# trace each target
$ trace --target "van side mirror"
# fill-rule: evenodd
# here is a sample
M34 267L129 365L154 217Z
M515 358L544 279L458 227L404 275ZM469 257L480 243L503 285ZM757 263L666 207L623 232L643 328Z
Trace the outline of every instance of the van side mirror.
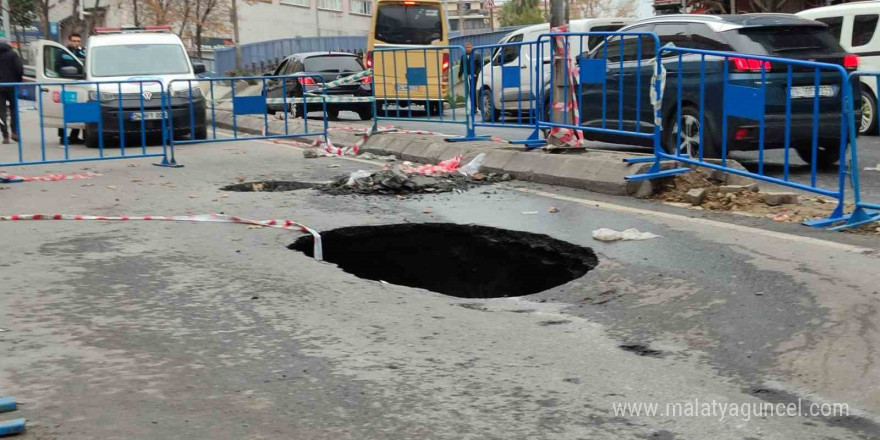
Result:
M80 79L84 78L84 76L81 69L77 67L73 66L65 66L61 68L59 73L62 78L73 79Z
M197 75L202 74L206 72L206 66L203 64L193 64L193 66L194 74Z

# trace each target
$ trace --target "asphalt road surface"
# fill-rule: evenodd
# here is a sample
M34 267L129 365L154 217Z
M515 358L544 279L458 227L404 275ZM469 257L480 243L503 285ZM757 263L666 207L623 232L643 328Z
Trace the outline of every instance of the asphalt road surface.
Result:
M593 250L599 264L584 276L532 295L510 298L459 298L413 287L364 279L286 248L301 235L295 231L214 223L59 221L0 222L4 251L0 259L0 395L14 395L22 406L1 418L27 417L28 429L21 439L167 438L434 439L874 439L880 437L877 347L877 239L729 215L688 211L652 202L516 182L455 193L415 197L329 196L312 189L288 192L231 192L219 188L234 183L269 180L316 182L382 164L339 158L304 159L300 149L259 140L184 146L176 154L184 169L157 168L149 158L4 169L19 174L98 172L93 179L7 184L1 192L2 214L51 213L106 215L156 215L222 213L256 219L295 219L327 235L343 226L433 223L475 224L542 234ZM847 405L848 416L752 415L761 404L799 404L804 412L821 403ZM591 231L602 227L648 231L661 236L652 240L605 243L591 239ZM409 264L431 278L457 279L468 270L452 270L429 256ZM376 259L405 242L428 250L449 247L448 241L413 236L372 248ZM474 279L496 277L490 263L512 264L517 254L482 255ZM717 403L714 413L674 414L674 404ZM656 416L621 411L619 404L659 404ZM537 268L520 272L523 282L548 275ZM739 414L719 413L721 404L738 406ZM73 146L70 154L88 154L84 146Z

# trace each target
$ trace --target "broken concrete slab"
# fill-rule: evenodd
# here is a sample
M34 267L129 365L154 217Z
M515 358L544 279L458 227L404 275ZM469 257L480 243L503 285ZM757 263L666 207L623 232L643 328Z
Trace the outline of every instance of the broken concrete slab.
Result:
M783 192L763 192L761 193L764 197L764 200L767 205L772 206L777 206L783 204L799 204L799 196L797 193Z
M734 193L738 193L742 191L758 192L759 188L758 183L753 183L749 185L724 185L718 187L718 192L722 194Z
M705 198L707 192L707 188L696 188L688 191L684 196L685 201L689 203L694 206L699 206Z

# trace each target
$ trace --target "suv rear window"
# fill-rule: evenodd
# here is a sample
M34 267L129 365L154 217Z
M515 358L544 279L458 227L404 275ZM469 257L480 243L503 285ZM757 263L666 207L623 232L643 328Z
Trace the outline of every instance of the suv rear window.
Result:
M787 27L768 27L744 28L728 32L733 33L737 36L728 39L734 51L751 54L782 56L789 54L798 54L802 55L811 54L825 55L844 52L836 39L826 27L810 26L789 26Z
M305 71L310 72L359 72L365 69L360 64L356 57L344 56L319 56L306 58L304 64Z
M430 45L433 41L442 39L442 19L439 7L424 5L383 4L378 7L375 31L375 38L383 43L398 44Z

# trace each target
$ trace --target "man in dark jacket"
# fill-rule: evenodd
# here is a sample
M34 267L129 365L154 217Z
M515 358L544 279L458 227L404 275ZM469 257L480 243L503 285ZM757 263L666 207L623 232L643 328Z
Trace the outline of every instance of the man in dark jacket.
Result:
M12 141L18 141L16 129L17 125L17 112L15 90L13 87L0 87L0 132L2 132L3 144L10 144L10 132ZM23 66L22 61L6 39L0 38L0 83L20 83L23 79ZM7 126L7 107L11 110L10 118Z

